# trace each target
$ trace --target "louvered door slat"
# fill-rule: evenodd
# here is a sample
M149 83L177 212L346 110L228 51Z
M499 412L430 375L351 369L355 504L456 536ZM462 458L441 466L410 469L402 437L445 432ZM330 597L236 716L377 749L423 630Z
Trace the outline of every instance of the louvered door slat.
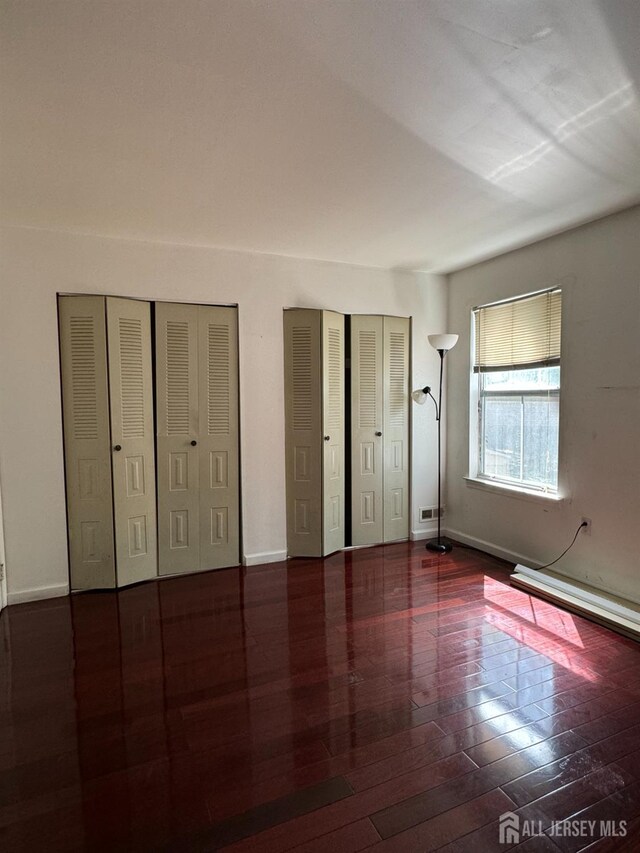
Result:
M292 425L294 430L303 431L312 429L314 409L312 373L313 369L312 356L312 331L310 326L293 326L291 330L290 347L292 404Z
M59 298L59 311L67 508L71 586L72 590L110 588L116 584L113 527L107 365L105 303L104 296L69 296Z
M122 417L122 434L124 438L144 437L145 424L143 358L143 340L142 321L136 318L118 317L119 332L118 336L120 368L120 386Z
M207 418L208 434L214 436L228 436L230 431L231 411L231 363L230 340L231 332L230 325L226 324L206 322L207 336Z
M66 337L65 346L70 358L70 390L72 402L71 411L72 422L71 432L75 439L90 440L98 438L98 382L96 361L101 357L96 351L97 341L100 327L104 339L104 321L97 316L85 316L71 315L66 320ZM104 309L102 304L102 314Z
M389 399L388 403L389 411L389 421L392 427L404 427L407 415L407 337L404 332L390 331L388 337Z
M381 423L379 408L381 400L381 389L378 382L380 373L379 357L381 352L381 332L379 318L371 318L373 328L362 329L358 327L358 323L352 317L352 371L354 370L353 359L357 359L357 378L359 390L357 397L358 428L375 428Z
M344 413L344 380L343 376L344 366L342 347L344 334L343 330L336 326L329 326L326 331L326 352L324 366L327 381L326 418L326 424L329 429L342 429Z
M166 432L169 436L189 434L191 430L190 417L190 409L193 404L193 396L190 379L193 368L192 360L196 354L194 335L188 319L178 321L166 318L163 312L176 310L171 303L157 303L156 308L156 343L158 353L164 350L166 362L162 391L166 393Z

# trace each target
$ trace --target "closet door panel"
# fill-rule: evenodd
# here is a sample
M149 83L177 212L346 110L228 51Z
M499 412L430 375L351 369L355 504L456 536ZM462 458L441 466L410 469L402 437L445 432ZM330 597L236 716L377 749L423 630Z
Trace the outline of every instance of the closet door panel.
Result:
M410 384L409 356L410 352L410 322L409 318L384 317L384 332L384 424L383 428L384 446L384 542L405 539L409 536L409 406Z
M351 491L352 545L368 545L383 542L383 318L379 316L353 315L351 321L351 466L352 486Z
M61 356L67 508L69 530L70 578L72 590L110 588L116 585L112 503L105 299L99 296L71 296L58 298Z
M237 309L232 307L198 306L198 334L199 436L198 440L199 462L199 483L200 569L210 569L238 565L240 543L239 480L238 356Z
M113 484L117 585L122 586L157 576L156 499L152 391L150 308L149 303L133 300L107 297L107 317Z
M323 554L328 554L343 548L345 541L345 509L344 505L345 485L344 463L345 449L344 406L344 316L333 312L323 311L322 353L323 373L323 522Z
M322 426L321 403L321 311L308 309L289 309L284 312L285 399L287 542L289 556L322 556L322 463L321 434Z
M155 303L157 472L158 490L158 557L159 575L197 571L200 567L199 496L199 453L198 442L200 430L198 396L198 306L172 303Z

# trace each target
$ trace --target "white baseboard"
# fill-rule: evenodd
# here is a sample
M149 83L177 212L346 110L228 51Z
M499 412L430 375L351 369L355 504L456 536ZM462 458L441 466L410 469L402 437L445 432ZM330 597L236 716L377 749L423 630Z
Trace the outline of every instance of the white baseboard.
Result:
M462 543L473 547L511 563L518 564L518 563L534 567L538 567L543 564L527 556L501 547L490 542L475 537L469 536L459 531L450 529L445 529L442 534Z
M287 550L282 551L264 552L253 554L245 554L243 558L243 566L253 566L284 561L287 559Z
M40 600L65 596L69 594L70 590L68 584L57 585L35 588L13 592L8 592L7 599L7 605L12 605Z
M435 526L428 526L422 527L418 530L412 530L410 534L410 541L417 541L432 538L437 535L437 525Z

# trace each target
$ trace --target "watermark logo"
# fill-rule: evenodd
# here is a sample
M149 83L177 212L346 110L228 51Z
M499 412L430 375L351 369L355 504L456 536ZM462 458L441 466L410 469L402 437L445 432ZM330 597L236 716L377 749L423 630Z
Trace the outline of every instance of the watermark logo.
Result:
M499 817L499 842L502 844L518 844L520 840L520 820L519 816L512 812L506 812Z
M546 826L543 821L527 820L522 820L519 815L512 812L506 812L499 817L499 843L506 845L515 845L528 838L546 836L553 837L576 837L594 840L605 838L624 838L627 834L627 820L566 820L554 822Z

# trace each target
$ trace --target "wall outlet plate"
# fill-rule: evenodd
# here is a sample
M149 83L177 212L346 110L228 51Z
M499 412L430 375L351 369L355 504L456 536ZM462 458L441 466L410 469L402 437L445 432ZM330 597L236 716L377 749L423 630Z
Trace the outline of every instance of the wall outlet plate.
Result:
M581 523L586 523L586 527L582 527L581 529L583 533L590 536L591 535L592 521L589 517L581 517Z

